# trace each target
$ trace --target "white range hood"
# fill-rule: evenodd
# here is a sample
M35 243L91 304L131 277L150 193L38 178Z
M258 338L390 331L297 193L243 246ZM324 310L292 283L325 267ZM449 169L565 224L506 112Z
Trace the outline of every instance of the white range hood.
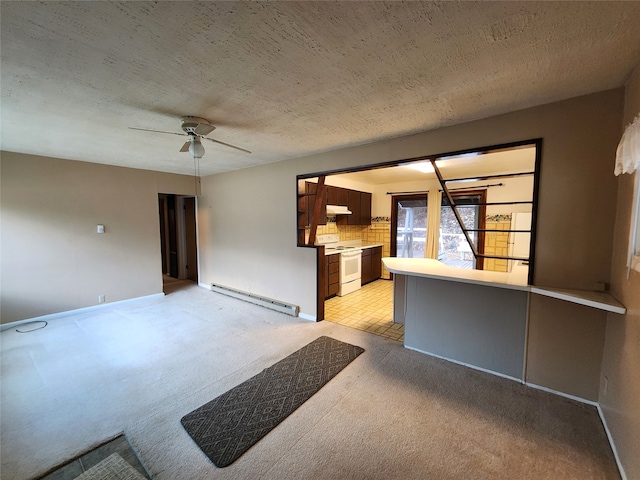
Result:
M353 213L345 206L333 205L332 205L327 205L326 207L326 211L327 215L348 215Z

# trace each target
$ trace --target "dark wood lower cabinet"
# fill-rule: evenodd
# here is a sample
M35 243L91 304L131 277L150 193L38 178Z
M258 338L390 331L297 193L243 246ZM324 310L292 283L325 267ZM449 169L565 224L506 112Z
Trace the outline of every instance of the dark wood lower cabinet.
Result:
M372 275L373 281L382 277L382 247L375 247L371 249L372 251Z
M362 271L361 281L362 285L372 282L380 278L382 274L382 266L381 262L382 254L382 247L374 247L372 248L363 248L362 253L362 260L361 273Z
M362 249L361 266L361 284L363 285L372 281L372 259L371 250L373 249L367 248Z
M340 254L334 254L332 255L326 255L326 267L327 277L325 298L329 298L334 296L338 294L339 288L339 278Z

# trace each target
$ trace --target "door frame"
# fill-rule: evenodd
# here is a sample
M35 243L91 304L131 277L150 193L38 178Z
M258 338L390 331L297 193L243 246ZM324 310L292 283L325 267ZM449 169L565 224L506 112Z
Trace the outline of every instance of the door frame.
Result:
M198 197L193 195L182 195L159 193L159 215L162 263L162 273L180 279L190 279L187 267L190 248L195 250L195 268L197 273L195 282L199 284L199 248L197 211L198 207ZM187 245L188 240L187 229L185 209L185 199L194 198L194 233L191 247Z

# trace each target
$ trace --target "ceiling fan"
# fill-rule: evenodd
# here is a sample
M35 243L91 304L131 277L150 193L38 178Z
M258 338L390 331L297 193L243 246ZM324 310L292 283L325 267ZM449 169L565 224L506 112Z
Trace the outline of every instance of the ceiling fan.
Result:
M168 132L141 128L129 127L130 129L144 131L190 137L188 141L181 147L180 152L190 152L194 159L202 157L205 151L201 143L201 139L203 139L229 147L250 154L252 152L243 148L210 138L206 136L217 128L207 120L203 118L192 116L181 116L182 123L181 127L184 133Z

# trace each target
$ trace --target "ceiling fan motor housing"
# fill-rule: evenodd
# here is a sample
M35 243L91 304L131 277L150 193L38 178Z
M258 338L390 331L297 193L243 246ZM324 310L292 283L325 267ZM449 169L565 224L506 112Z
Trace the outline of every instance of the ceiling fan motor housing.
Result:
M208 134L212 132L216 127L210 124L209 121L203 118L190 116L186 116L181 118L182 122L181 129L186 133L190 135L194 135L203 136Z

